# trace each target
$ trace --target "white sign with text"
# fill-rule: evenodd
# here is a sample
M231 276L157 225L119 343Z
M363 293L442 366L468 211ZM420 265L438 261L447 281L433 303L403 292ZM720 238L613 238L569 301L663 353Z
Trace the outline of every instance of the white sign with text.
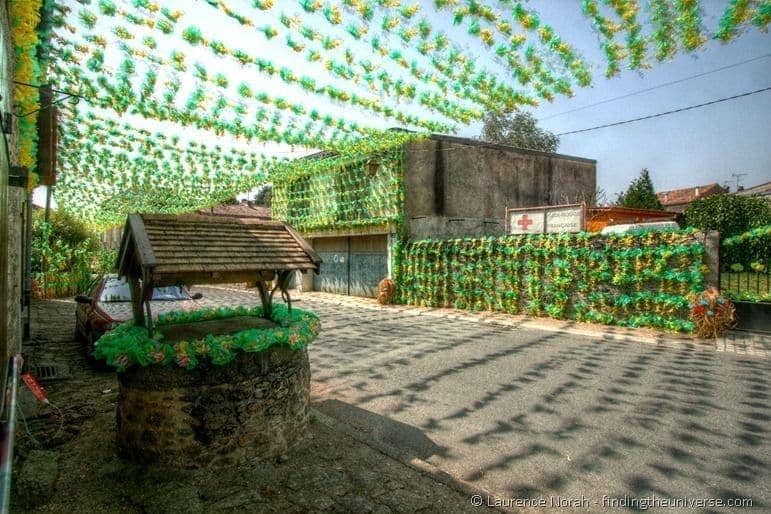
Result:
M508 219L508 234L527 234L550 233L577 232L584 230L584 205L563 205L526 209L511 209L507 211Z

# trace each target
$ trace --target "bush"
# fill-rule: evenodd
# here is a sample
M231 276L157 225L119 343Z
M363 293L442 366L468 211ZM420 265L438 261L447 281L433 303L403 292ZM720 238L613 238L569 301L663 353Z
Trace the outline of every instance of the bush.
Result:
M759 198L740 196L733 194L721 194L695 200L684 210L686 226L693 227L703 231L710 230L719 231L721 239L733 237L755 228L759 228L771 223L771 206L764 200Z
M102 248L97 251L93 260L92 269L94 273L102 275L115 272L118 253L118 249L108 249Z
M64 211L51 211L49 221L44 221L44 211L36 211L33 217L33 232L31 248L31 268L34 294L39 297L50 297L67 296L87 291L90 285L92 268L99 246L96 235L84 224Z

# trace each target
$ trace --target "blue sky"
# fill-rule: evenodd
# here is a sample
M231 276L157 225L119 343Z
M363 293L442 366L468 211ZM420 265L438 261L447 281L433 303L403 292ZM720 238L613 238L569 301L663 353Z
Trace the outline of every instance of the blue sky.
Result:
M715 182L736 184L731 173L746 173L739 182L747 187L771 180L771 90L751 96L664 117L562 137L558 152L597 160L598 186L605 190L610 201L635 178L643 167L648 167L657 191ZM555 134L663 112L771 86L771 56L750 63L638 95L545 120L539 124ZM691 76L771 53L771 35L749 27L740 37L727 44L712 41L693 54L678 54L672 61L660 63L652 62L652 68L641 72L625 70L613 79L604 79L601 70L594 70L594 87L576 90L574 98L560 98L530 110L538 119ZM603 63L597 48L597 36L579 13L580 3L569 0L545 1L529 1L557 31L576 46L593 62ZM708 27L715 27L724 1L702 1L704 8L703 22ZM479 127L473 126L462 130L461 135L479 134Z

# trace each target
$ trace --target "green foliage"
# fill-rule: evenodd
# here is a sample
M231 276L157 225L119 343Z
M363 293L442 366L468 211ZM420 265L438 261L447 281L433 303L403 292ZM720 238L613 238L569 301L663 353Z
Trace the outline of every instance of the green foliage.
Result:
M514 113L504 114L489 113L484 116L482 131L480 139L487 142L509 145L520 148L535 150L552 153L556 151L559 145L559 138L552 133L537 126L537 120L530 113L519 111Z
M698 199L688 205L685 211L685 221L687 226L697 228L703 231L710 230L715 230L719 232L722 239L731 238L753 229L762 227L771 223L771 207L768 202L760 198L742 196L733 194L721 194Z
M725 295L734 300L757 302L771 300L769 288L769 274L771 274L771 224L723 240L721 251L721 290Z
M239 351L248 352L259 352L276 345L284 345L296 350L302 349L316 338L321 327L318 317L314 313L294 308L290 312L285 305L273 306L271 319L280 326L268 329L248 329L229 335L207 335L204 339L166 343L162 334L158 330L150 338L146 328L134 326L132 322L122 324L98 340L94 354L97 359L103 359L120 372L133 365L175 365L187 369L194 369L203 358L215 365L224 365L232 361ZM262 317L262 307L237 307L233 308L213 308L190 312L178 311L159 316L155 326L161 326L246 316Z
M703 245L693 237L695 230L668 232L645 232L604 237L585 233L517 236L479 239L417 241L398 249L395 273L398 299L403 303L474 310L485 310L636 327L645 326L689 332L693 327L688 310L688 295L703 290Z
M87 291L92 282L91 273L94 257L99 247L96 235L89 230L86 225L66 212L61 210L51 211L49 222L44 220L44 210L34 212L31 251L31 268L33 283L33 293L40 297L52 297L67 296Z
M633 208L664 210L663 206L657 197L647 168L644 168L638 178L631 183L629 187L625 192L620 194L616 202L618 206Z
M95 252L92 262L91 271L96 274L101 275L115 272L118 254L118 249L109 249L101 248Z

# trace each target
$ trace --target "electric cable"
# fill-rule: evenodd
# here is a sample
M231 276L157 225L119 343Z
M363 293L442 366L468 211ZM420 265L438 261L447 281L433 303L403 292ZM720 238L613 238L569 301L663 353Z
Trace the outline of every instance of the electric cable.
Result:
M704 72L680 79L668 82L640 90L619 96L606 99L590 104L554 114L538 119L538 121L543 121L589 108L611 102L644 93L704 76L752 62L758 60L771 57L771 53L760 56Z
M21 416L24 428L26 433L39 447L45 447L30 431L26 418L19 402L17 400L16 406ZM47 404L56 411L56 415L59 419L59 427L53 436L48 439L50 440L55 440L62 432L64 425L64 416L60 408L51 402Z
M771 90L771 86L764 88L736 95L730 97L722 98L703 103L668 111L631 119L596 126L587 128L564 132L555 135L561 136L579 133L596 130L603 128L611 127L649 119L686 111L731 100L740 98Z

